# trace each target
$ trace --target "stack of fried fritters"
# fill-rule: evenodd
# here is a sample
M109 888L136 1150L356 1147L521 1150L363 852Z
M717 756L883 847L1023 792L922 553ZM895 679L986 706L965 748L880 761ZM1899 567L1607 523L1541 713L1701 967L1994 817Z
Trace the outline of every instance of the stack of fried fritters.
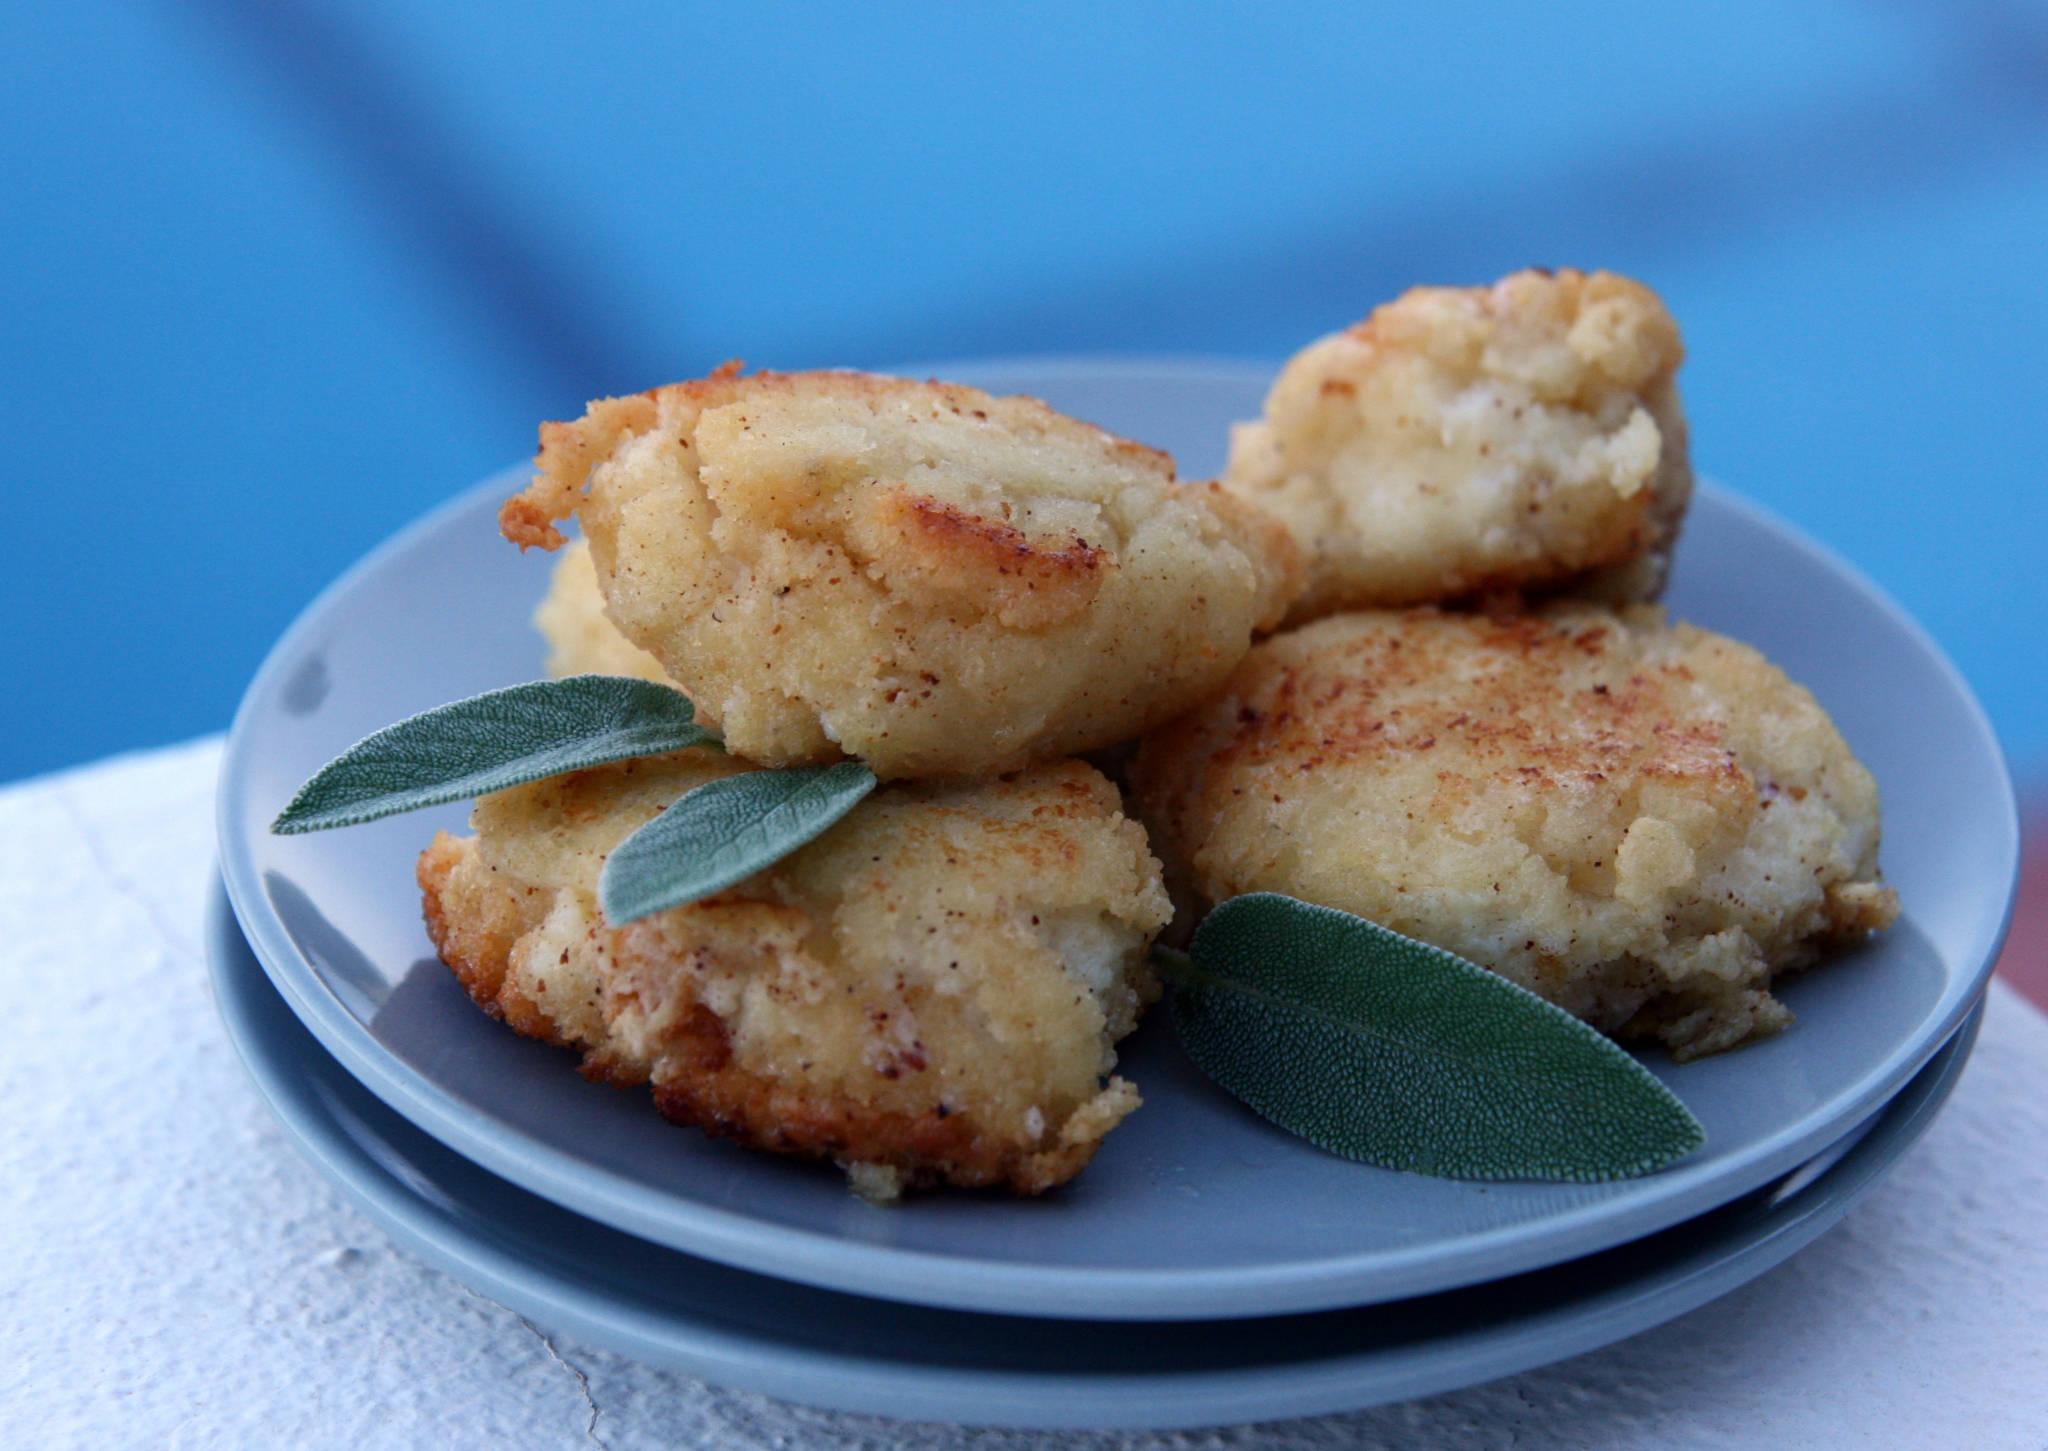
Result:
M1171 910L1142 829L1123 814L1115 786L1074 754L1134 738L1209 697L1293 596L1294 552L1285 529L1214 484L1181 484L1168 458L1017 397L847 373L742 376L732 371L595 406L579 423L546 427L534 486L504 506L504 531L520 544L561 545L555 522L576 513L586 541L565 556L542 616L557 673L624 672L672 681L723 736L726 754L704 749L547 780L484 800L471 839L441 838L421 861L435 940L476 998L522 1031L584 1049L586 1072L617 1081L649 1080L664 1113L757 1146L838 1160L873 1197L936 1182L1037 1192L1072 1177L1139 1096L1111 1071L1114 1045L1158 991L1146 953ZM596 879L611 846L695 784L738 771L829 761L857 756L887 783L823 836L725 893L621 927L603 921Z
M663 1113L757 1146L836 1160L871 1197L938 1182L1038 1192L1072 1177L1139 1097L1113 1070L1115 1045L1157 991L1145 954L1171 914L1157 850L1188 928L1209 904L1266 889L1346 909L1472 957L1605 1028L1705 1053L1784 1024L1769 978L1896 911L1876 877L1876 791L1813 699L1747 648L1660 618L1644 601L1661 588L1691 485L1677 392L1678 332L1654 294L1619 277L1522 273L1488 289L1418 289L1288 364L1260 421L1239 427L1221 484L1180 483L1169 458L1018 398L850 373L715 375L594 406L579 422L544 426L537 479L501 515L509 539L554 550L571 515L582 525L539 616L554 673L627 673L676 684L727 746L587 771L485 798L470 839L438 838L419 866L432 935L474 998L519 1030L583 1050L586 1074L651 1085ZM620 927L602 919L595 884L608 850L690 787L730 773L850 758L864 760L886 784L824 835L727 892ZM1127 818L1116 787L1076 755L1141 739Z

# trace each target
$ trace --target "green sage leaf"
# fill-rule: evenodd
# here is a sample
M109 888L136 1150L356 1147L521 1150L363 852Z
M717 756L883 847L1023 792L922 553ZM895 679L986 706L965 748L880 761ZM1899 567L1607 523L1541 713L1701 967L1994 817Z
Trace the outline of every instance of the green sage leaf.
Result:
M716 734L695 723L690 699L672 688L635 678L585 675L500 689L426 711L368 736L319 771L299 791L271 826L273 833L292 834L352 825L394 814L465 799L590 766L720 742Z
M701 899L748 877L823 833L877 786L877 778L864 764L850 761L827 766L755 771L720 779L689 791L619 845L608 857L599 879L599 899L606 920L614 926Z
M1650 1173L1697 1149L1706 1138L1698 1119L1631 1055L1563 1010L1470 962L1352 915L1263 892L1226 901L1203 921L1187 954L1161 953L1181 1042L1191 1058L1228 1090L1275 1124L1334 1153L1389 1168L1457 1178L1595 1181Z

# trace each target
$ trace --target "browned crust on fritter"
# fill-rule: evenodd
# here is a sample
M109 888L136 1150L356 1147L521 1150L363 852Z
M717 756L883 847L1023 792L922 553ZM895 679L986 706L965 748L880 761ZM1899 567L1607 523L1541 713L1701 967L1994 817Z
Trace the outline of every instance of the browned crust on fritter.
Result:
M427 931L444 963L451 968L469 996L490 1015L525 1035L559 1045L563 1043L551 1020L507 982L508 959L514 941L537 921L536 913L521 911L520 893L511 889L481 899L481 911L471 915L449 909L450 878L464 855L464 842L443 830L418 858L415 875L423 895L423 912Z
M916 570L925 591L962 609L989 610L1005 627L1039 629L1076 616L1092 603L1117 565L1110 553L1075 536L1063 541L1034 538L1008 524L905 490L894 490L879 500L876 524L896 547L889 556Z
M666 1119L757 1150L814 1158L886 1164L902 1173L904 1186L997 1187L1025 1196L1040 1194L1076 1176L1093 1157L1100 1140L1019 1153L1014 1142L986 1132L971 1110L953 1111L942 1101L919 1114L861 1109L829 1095L813 1095L746 1070L733 1061L724 1021L694 998L680 1012L664 1040L664 1064L652 1083L653 1101ZM443 831L419 858L417 870L427 931L441 957L479 1008L524 1035L567 1047L552 1021L510 987L507 970L512 942L524 927L515 889L507 884L483 922L468 921L446 901L450 874L463 853L464 843ZM646 1068L593 1051L584 1054L580 1070L586 1078L626 1089L650 1081ZM657 933L638 924L612 931L615 954L622 963L662 950ZM759 903L734 902L737 911L758 911Z
M1000 1187L1021 1195L1038 1195L1077 1175L1092 1157L1100 1141L1019 1155L1014 1145L986 1134L973 1111L953 1111L942 1100L918 1115L854 1107L842 1099L806 1093L746 1071L733 1061L724 1021L701 1003L693 1005L670 1037L671 1051L689 1056L687 1070L653 1083L654 1103L666 1119L754 1149L803 1157L887 1164L899 1170L905 1187ZM640 1079L634 1071L617 1072L591 1054L584 1064L585 1076L627 1087ZM925 1065L914 1060L903 1068L911 1072Z
M428 935L467 993L489 1014L526 1035L581 1052L585 1076L618 1085L649 1084L665 1116L758 1149L839 1161L865 1193L945 1183L1037 1194L1073 1177L1139 1096L1113 1069L1113 1047L1159 990L1143 949L1169 913L1140 827L1121 814L1115 786L1077 760L979 784L918 783L884 788L829 833L724 893L617 927L605 923L594 894L603 862L616 843L687 790L747 768L724 754L699 749L568 773L480 799L472 837L437 836L416 867Z
M593 401L582 420L542 423L535 478L528 489L506 501L500 512L501 531L510 542L552 550L567 542L554 523L576 513L593 466L611 454L621 440L652 430L667 401L687 401L699 412L772 391L801 392L828 389L840 395L917 398L959 413L987 416L980 406L987 398L979 390L932 380L924 382L851 371L758 372L743 375L737 359L704 378L673 383L630 396ZM1174 465L1170 455L1056 413L1040 404L1041 427L1087 439L1134 464L1174 478ZM968 549L980 553L984 547L969 540Z
M1216 767L1286 758L1302 773L1341 763L1402 757L1434 749L1440 736L1457 735L1461 769L1439 773L1440 803L1470 795L1475 782L1486 778L1536 789L1559 789L1628 773L1644 778L1687 781L1715 792L1748 793L1749 783L1717 722L1679 723L1658 675L1637 671L1615 685L1602 684L1574 699L1575 729L1569 734L1557 730L1551 664L1567 651L1599 660L1612 627L1592 623L1565 635L1543 616L1469 616L1471 645L1501 666L1490 676L1489 714L1477 714L1455 697L1447 701L1405 694L1440 677L1444 662L1399 633L1367 637L1349 647L1356 674L1333 676L1321 660L1284 667L1267 687L1270 706L1240 711L1235 735L1211 757ZM1404 704L1383 712L1374 703L1385 695L1400 695ZM1670 673L1688 679L1691 672L1678 665Z
M1199 700L1247 648L1255 629L1280 617L1299 577L1296 550L1284 525L1210 484L1181 484L1169 456L1060 414L1034 398L854 373L722 374L594 404L582 421L546 427L533 484L503 507L502 528L522 546L560 543L556 520L578 516L607 619L685 692L734 753L772 767L859 757L886 779L980 778L1126 740Z
M1213 702L1147 738L1131 771L1132 795L1188 916L1244 891L1280 891L1360 914L1481 962L1612 1033L1661 1039L1681 1058L1719 1050L1790 1021L1767 990L1771 976L1808 965L1823 949L1890 925L1898 900L1878 877L1876 788L1812 698L1747 647L1685 626L1667 626L1647 607L1618 612L1580 606L1501 618L1421 609L1339 615L1260 645Z

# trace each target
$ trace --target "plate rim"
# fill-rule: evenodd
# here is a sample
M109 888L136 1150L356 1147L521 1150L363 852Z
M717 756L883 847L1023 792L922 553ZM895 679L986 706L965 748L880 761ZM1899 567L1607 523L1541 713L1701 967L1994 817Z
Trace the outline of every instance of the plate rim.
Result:
M245 998L252 991L276 991L217 881L208 892L205 948L213 993L229 1038L267 1109L318 1171L408 1253L530 1321L649 1365L726 1385L842 1412L1031 1429L1184 1429L1334 1413L1447 1392L1556 1363L1654 1328L1760 1277L1827 1232L1884 1179L1938 1116L1971 1058L1986 1003L1982 996L1921 1072L1818 1162L1783 1179L1757 1218L1689 1248L1677 1246L1641 1273L1618 1275L1575 1298L1480 1321L1466 1332L1246 1366L1179 1371L1105 1370L1083 1378L1060 1370L941 1366L783 1342L755 1327L726 1327L672 1306L666 1312L614 1301L562 1268L469 1233L455 1215L396 1173L342 1125L310 1123L325 1094L302 1086L309 1068L264 1042ZM418 1133L426 1132L376 1096L336 1059L333 1063L362 1092ZM996 1333L1006 1316L964 1312ZM854 1310L867 1297L822 1289ZM688 1253L649 1243L650 1254L691 1259ZM1253 1333L1245 1321L1228 1321L1218 1334ZM1691 1227L1688 1221L1663 1232L1675 1238ZM300 1083L282 1082L295 1067Z
M307 642L368 575L509 486L530 465L522 461L463 490L386 539L320 592L273 645L242 698L226 741L216 802L220 865L235 915L265 971L316 1039L376 1095L419 1127L487 1169L569 1209L687 1253L836 1290L934 1306L1052 1317L1127 1318L1244 1317L1358 1305L1450 1288L1581 1256L1687 1219L1788 1172L1896 1093L1947 1040L1982 992L2011 919L2018 871L2018 816L2009 767L1979 700L1933 637L1857 568L1770 511L1706 480L1694 495L1789 543L1848 584L1933 661L1996 768L2002 790L2000 854L2007 865L2000 920L1983 935L1976 966L1950 984L1940 1008L1828 1111L1763 1138L1709 1175L1678 1166L1643 1181L1642 1193L1467 1235L1447 1274L1443 1253L1374 1251L1335 1258L1220 1269L1122 1269L1030 1265L861 1242L687 1200L587 1164L563 1150L516 1136L393 1057L321 982L268 902L239 824L247 815L239 768L262 703L278 691ZM1271 376L1267 365L1204 359L1076 357L981 359L942 366L957 373L1108 372L1125 379Z

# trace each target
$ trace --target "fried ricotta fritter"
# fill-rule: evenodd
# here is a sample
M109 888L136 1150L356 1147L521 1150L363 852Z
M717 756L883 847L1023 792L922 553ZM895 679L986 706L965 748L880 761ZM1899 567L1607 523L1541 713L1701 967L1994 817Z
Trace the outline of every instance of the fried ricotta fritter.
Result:
M885 786L820 837L725 893L618 927L606 923L595 898L602 861L623 838L693 786L751 768L714 750L697 749L555 777L479 799L468 839L441 834L418 860L427 924L437 947L475 1001L522 1033L582 1051L585 1076L627 1086L647 1081L664 1116L758 1148L837 1161L870 1198L921 1185L998 1186L1033 1195L1072 1178L1140 1097L1113 1069L1113 1048L1157 991L1145 951L1170 911L1141 828L1121 814L1115 789L1083 763L1058 762L992 782Z
M1653 291L1613 274L1569 271L1517 273L1488 288L1415 288L1350 329L1314 343L1290 360L1269 393L1262 420L1236 426L1224 485L1285 519L1302 551L1309 578L1288 619L1297 624L1338 610L1448 601L1484 593L1565 589L1614 602L1651 599L1662 589L1671 548L1691 492L1686 426L1673 378L1683 353L1676 325Z
M1243 893L1270 890L1350 912L1486 965L1609 1033L1660 1040L1684 1060L1781 1029L1791 1016L1768 991L1772 977L1894 920L1896 896L1879 882L1877 788L1813 697L1748 647L1688 625L1666 625L1654 606L1615 610L1583 603L1505 619L1419 610L1338 615L1262 643L1216 699L1145 742L1135 767L1135 802L1179 892L1202 908Z
M534 615L534 623L548 645L546 671L554 678L587 673L634 677L674 686L658 660L626 639L604 613L604 602L587 540L572 540L558 555L547 593Z
M1277 622L1297 578L1288 531L1218 486L1177 483L1169 457L1055 413L1037 400L854 373L738 374L731 368L705 379L595 403L579 422L544 425L535 483L504 506L500 523L512 541L554 549L565 541L555 521L578 515L610 619L679 685L734 752L766 765L859 757L885 778L993 774L1124 740L1188 708L1219 685L1247 649L1254 627Z

